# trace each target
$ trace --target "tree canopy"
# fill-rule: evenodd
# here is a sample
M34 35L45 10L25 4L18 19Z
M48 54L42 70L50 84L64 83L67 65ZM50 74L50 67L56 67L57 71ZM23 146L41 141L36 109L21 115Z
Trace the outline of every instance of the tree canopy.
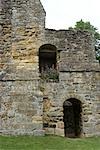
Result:
M98 29L92 25L91 24L90 22L85 22L81 19L80 21L76 22L75 27L75 29L78 29L88 31L92 33L94 35L95 39L96 39L100 40L100 33L97 31Z

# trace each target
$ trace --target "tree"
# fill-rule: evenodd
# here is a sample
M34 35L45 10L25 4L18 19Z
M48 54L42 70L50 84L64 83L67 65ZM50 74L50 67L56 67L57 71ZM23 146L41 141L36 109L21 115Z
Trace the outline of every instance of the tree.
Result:
M75 27L75 29L78 29L88 31L94 35L95 39L96 39L100 40L100 35L98 31L97 32L97 28L90 24L92 23L88 22L85 22L81 19L80 21L76 22Z
M98 59L100 64L100 40L97 39L95 45L96 55L97 61Z
M99 60L100 63L100 34L97 30L97 28L90 24L92 23L88 22L85 22L81 19L80 21L76 22L74 29L77 29L78 31L78 29L90 32L91 33L94 35L95 43L96 56L97 60Z

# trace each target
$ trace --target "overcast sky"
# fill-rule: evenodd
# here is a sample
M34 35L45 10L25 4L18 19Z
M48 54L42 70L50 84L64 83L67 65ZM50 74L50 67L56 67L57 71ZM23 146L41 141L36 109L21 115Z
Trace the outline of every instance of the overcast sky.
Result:
M47 28L62 29L67 29L69 27L74 26L76 21L78 21L82 19L85 21L90 21L90 23L99 29L100 32L100 0L41 0L42 3L46 11L46 26Z

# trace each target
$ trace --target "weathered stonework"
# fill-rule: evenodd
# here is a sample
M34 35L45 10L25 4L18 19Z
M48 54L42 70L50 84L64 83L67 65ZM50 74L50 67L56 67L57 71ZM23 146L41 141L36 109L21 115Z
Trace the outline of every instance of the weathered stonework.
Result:
M72 99L76 99L80 101L82 105L81 120L82 118L82 129L80 136L87 136L100 135L100 72L100 68L99 64L96 60L95 53L94 43L92 35L89 33L84 31L68 30L61 30L57 31L55 30L45 29L45 12L39 0L0 0L0 134L9 134L16 135L20 134L39 135L44 135L44 133L53 134L64 136L65 129L64 120L64 109L63 105L66 100ZM57 50L57 62L59 77L59 81L55 82L51 80L51 82L41 81L39 69L39 50L41 46L47 44L54 45Z

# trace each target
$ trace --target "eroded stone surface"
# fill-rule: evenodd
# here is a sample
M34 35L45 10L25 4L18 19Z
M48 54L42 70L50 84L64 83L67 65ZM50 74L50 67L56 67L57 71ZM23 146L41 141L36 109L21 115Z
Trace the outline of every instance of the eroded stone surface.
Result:
M45 29L45 12L39 0L0 0L0 134L10 134L17 135L21 134L36 135L44 135L44 131L49 134L54 134L64 136L64 123L63 119L64 113L63 106L63 102L71 98L75 98L81 101L82 105L82 135L85 136L100 135L100 68L99 64L96 60L95 55L94 43L92 35L87 32L83 31L69 30L58 30L60 31ZM57 49L57 63L59 75L59 82L45 82L41 82L39 70L39 47L45 44L49 44L54 45Z

